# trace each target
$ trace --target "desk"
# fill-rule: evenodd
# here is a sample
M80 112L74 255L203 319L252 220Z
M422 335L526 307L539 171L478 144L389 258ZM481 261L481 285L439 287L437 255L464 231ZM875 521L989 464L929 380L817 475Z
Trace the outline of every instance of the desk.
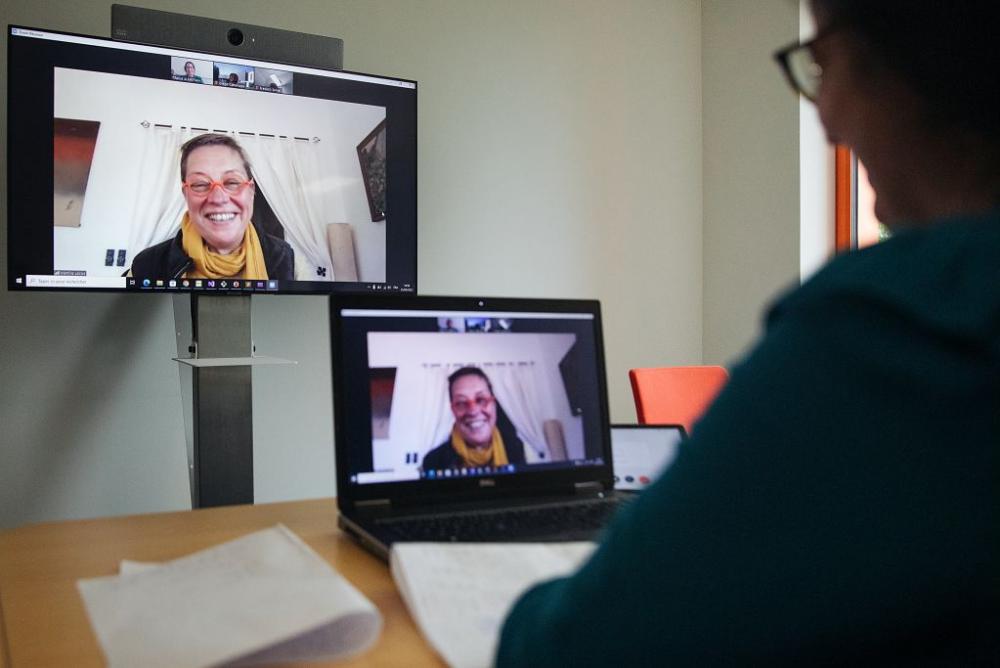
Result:
M170 560L281 522L295 532L375 604L384 618L384 628L374 648L351 661L337 662L337 666L391 666L444 665L418 631L395 587L386 565L359 547L336 527L336 506L333 498L283 503L225 507L188 511L31 525L0 532L0 668L18 668L22 666L103 666L103 656L76 588L77 579L115 574L120 560L161 561Z

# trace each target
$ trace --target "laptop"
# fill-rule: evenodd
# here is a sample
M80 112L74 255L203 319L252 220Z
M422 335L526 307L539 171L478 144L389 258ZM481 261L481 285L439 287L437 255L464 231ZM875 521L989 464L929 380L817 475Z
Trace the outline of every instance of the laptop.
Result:
M376 554L387 559L390 546L397 541L561 541L594 539L626 495L614 491L600 308L598 301L533 299L356 295L332 297L330 306L339 526Z
M611 424L611 434L615 490L635 493L643 490L661 476L673 463L687 437L684 426L676 424Z

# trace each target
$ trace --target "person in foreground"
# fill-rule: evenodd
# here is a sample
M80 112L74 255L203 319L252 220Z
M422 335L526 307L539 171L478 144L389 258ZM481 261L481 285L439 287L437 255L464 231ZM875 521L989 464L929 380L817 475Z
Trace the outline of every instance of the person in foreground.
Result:
M839 258L769 309L764 337L739 365L670 470L615 519L591 559L572 577L538 585L517 601L503 627L497 657L498 666L688 664L767 665L783 664L1000 665L1000 90L995 34L999 2L987 1L812 0L817 37L780 54L797 89L815 100L830 141L850 145L867 168L877 197L876 213L893 231L893 239Z
M449 402L455 421L448 440L428 452L423 458L422 470L501 466L524 463L523 444L515 435L509 433L505 439L498 427L498 406L489 378L481 369L474 367L462 367L448 376L448 392Z
M289 244L277 237L258 231L251 221L255 190L248 159L239 144L227 135L208 133L193 138L182 145L180 161L181 187L187 206L180 230L175 237L145 249L134 258L130 274L136 277L163 278L238 278L292 280L294 272L294 252Z

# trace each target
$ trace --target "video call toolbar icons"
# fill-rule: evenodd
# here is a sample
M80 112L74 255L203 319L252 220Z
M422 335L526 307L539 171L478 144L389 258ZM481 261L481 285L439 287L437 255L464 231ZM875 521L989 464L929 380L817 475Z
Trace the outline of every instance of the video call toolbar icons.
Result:
M144 278L138 279L129 277L127 284L128 288L149 289L166 289L199 291L224 290L228 292L278 291L281 283L277 280L216 279L158 279Z
M445 469L429 469L421 473L422 477L426 479L440 479L457 478L473 476L507 474L516 472L515 466L511 464L499 466L467 467Z

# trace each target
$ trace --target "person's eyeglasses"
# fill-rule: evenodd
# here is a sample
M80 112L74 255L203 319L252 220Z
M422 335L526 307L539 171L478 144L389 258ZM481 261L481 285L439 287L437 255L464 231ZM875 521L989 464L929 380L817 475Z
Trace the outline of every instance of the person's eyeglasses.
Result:
M773 55L780 66L792 88L811 102L815 102L818 94L822 78L822 68L816 61L813 49L817 42L831 34L837 30L837 26L833 25L822 30L812 39L804 43L795 43L778 50Z
M456 413L463 414L467 413L475 409L481 410L485 410L494 404L495 398L491 396L479 396L471 400L465 399L453 400L451 406Z
M183 187L187 188L191 193L200 197L207 196L215 187L219 187L226 193L230 195L235 195L240 193L247 187L253 183L253 179L228 178L221 181L217 181L208 179L198 178L198 179L183 182Z

